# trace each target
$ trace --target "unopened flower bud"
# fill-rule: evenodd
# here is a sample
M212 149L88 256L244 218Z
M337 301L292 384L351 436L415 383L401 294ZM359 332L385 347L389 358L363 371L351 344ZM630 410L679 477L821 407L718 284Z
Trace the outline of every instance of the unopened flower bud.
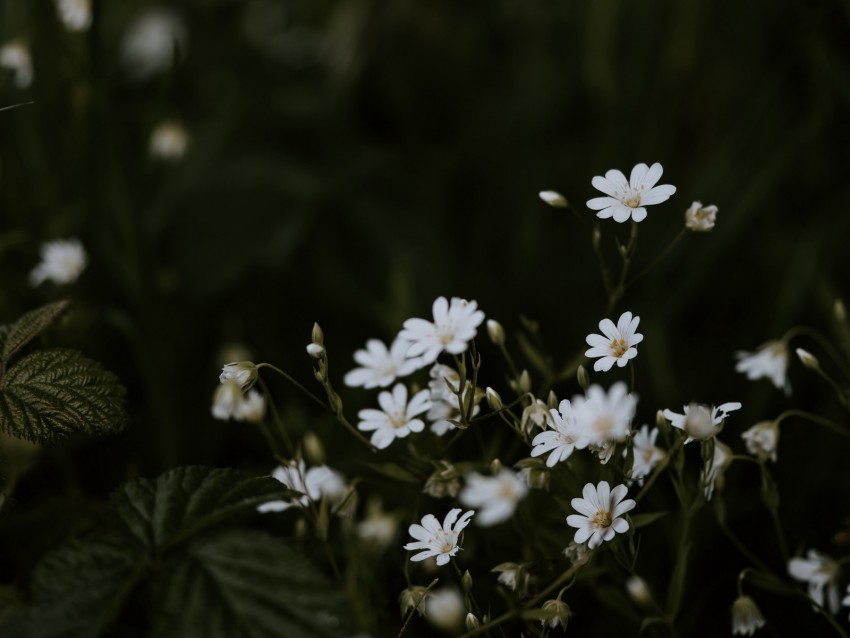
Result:
M598 223L594 228L592 232L592 244L595 250L598 250L601 240L601 232L599 228Z
M324 346L318 343L313 342L307 345L306 350L308 354L312 357L317 359L321 358L325 351Z
M530 391L531 387L531 379L529 374L527 370L523 370L518 380L518 385L520 393L525 393Z
M813 370L817 370L820 368L818 359L813 355L807 351L801 348L797 348L796 353L802 364L808 368Z
M547 399L547 409L557 409L559 402L558 398L554 391L550 389Z
M488 404L494 411L500 411L503 407L503 403L499 394L494 390L490 387L486 387L486 397Z
M473 584L473 580L469 570L466 570L463 575L461 579L461 586L464 592L468 592L471 591Z
M846 309L841 299L836 299L834 306L834 313L836 320L840 323L845 323L847 319Z
M302 441L302 447L305 458L309 461L310 465L323 465L325 457L324 447L319 437L314 432L307 432Z
M578 383L582 390L586 392L589 386L590 382L589 375L586 369L583 365L579 365L576 374Z
M320 345L324 345L324 337L323 332L321 328L318 323L314 323L311 334L311 338L312 342Z
M538 193L539 198L544 202L553 207L558 208L567 208L568 203L565 197L559 192L551 190L546 190Z
M489 469L492 474L496 475L500 473L502 469L502 462L497 457L491 461Z
M500 346L504 345L505 341L505 334L502 326L497 320L488 319L486 323L486 327L489 338L495 345Z
M467 613L466 620L466 627L467 631L473 631L479 628L480 622L474 614L470 612L471 613Z
M626 581L625 585L628 593L634 602L640 605L645 606L649 605L652 601L652 597L647 584L639 575L633 575Z

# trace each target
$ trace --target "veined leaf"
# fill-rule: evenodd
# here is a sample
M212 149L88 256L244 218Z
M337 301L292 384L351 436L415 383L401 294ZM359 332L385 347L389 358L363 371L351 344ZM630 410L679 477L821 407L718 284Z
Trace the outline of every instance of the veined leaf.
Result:
M303 555L286 542L260 532L241 530L230 530L220 534L206 535L190 545L177 563L163 571L154 582L156 616L154 620L152 635L164 638L228 638L236 636L248 638L326 638L351 634L344 597Z
M38 308L25 314L16 322L7 328L0 338L2 339L2 347L0 347L0 360L6 363L24 346L53 322L69 305L69 301L59 301Z
M124 389L113 374L75 350L65 349L48 349L34 352L26 356L9 369L0 379L0 429L14 436L40 443L49 443L75 432L94 434L120 430L125 425Z
M247 477L234 470L189 466L169 471L155 480L139 479L126 483L113 494L111 504L128 531L146 547L157 550L167 549L182 540L209 528L238 513L255 509L258 505L275 500L288 500L297 494L270 477Z

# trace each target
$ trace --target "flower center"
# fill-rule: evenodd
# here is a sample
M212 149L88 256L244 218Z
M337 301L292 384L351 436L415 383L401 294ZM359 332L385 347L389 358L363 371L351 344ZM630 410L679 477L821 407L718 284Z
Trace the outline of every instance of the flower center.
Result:
M655 448L649 448L644 451L644 452L642 456L643 462L647 464L649 464L652 459L654 455Z
M499 495L504 499L513 499L515 490L513 486L509 484L505 484L500 488Z
M620 338L621 339L615 339L611 341L610 347L612 354L615 358L620 358L628 351L629 347L628 343L624 339Z
M593 422L593 428L595 432L602 436L607 436L614 428L614 418L609 414L605 414L596 418Z
M628 199L623 202L626 206L632 208L636 208L640 206L641 199L639 194L634 194Z
M612 518L610 512L605 510L601 510L596 512L592 520L592 524L597 528L605 528L609 527L612 523Z
M400 412L396 411L388 415L388 420L391 426L397 429L402 427L406 425L408 421L404 412Z

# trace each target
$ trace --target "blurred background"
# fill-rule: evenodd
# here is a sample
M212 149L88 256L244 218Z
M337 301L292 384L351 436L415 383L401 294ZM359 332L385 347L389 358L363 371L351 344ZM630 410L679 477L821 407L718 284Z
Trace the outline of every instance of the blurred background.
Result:
M4 443L3 472L18 504L3 523L2 542L18 549L1 557L0 578L9 583L27 572L33 561L87 520L85 513L122 481L194 462L266 473L275 464L256 429L211 418L210 403L222 362L237 359L272 362L313 388L311 361L305 352L314 320L321 324L337 385L368 337L391 340L406 317L427 316L437 295L467 297L504 325L512 348L525 317L539 324L539 339L557 369L574 356L603 317L607 301L590 239L596 216L583 204L596 194L590 179L612 169L659 161L677 193L641 223L634 273L651 263L681 231L684 211L695 200L720 207L712 234L688 234L662 262L630 289L616 310L637 313L646 338L636 364L640 419L651 423L657 409L698 402L742 401L723 438L741 452L740 431L793 405L846 420L829 388L794 360L789 400L766 381L750 382L734 371L734 352L779 337L794 324L811 324L835 343L833 303L848 291L847 151L850 141L850 4L844 0L726 3L703 0L616 0L540 1L214 0L93 2L90 25L67 3L64 15L48 0L0 0L0 107L28 103L0 114L0 323L48 301L69 297L76 308L48 343L79 348L118 374L127 387L131 426L120 435L99 439L82 437L43 451ZM833 536L847 525L850 476L836 437L806 422L786 423L776 471L789 543L841 554ZM73 285L32 287L27 279L44 241L78 236L88 253L88 267ZM282 381L269 379L283 414L297 436L315 429L332 451L349 447L333 422ZM723 583L717 598L698 598L699 609L727 608L742 559L708 531L694 571ZM769 521L756 506L733 514L756 547ZM757 503L758 472L738 463L727 481ZM627 241L629 225L601 222L603 250L616 268L616 238ZM487 386L508 387L495 350L482 343ZM547 188L562 192L580 215L547 206L536 195ZM350 420L362 406L363 394L343 391ZM554 387L561 398L579 391L572 378ZM827 361L815 341L793 341ZM44 531L42 522L60 517L67 523ZM541 374L520 356L536 383Z

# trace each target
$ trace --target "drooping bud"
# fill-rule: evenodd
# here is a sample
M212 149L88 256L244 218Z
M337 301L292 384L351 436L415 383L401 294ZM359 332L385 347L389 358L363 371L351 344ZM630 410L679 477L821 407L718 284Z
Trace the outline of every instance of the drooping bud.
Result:
M820 367L818 359L813 355L807 351L801 348L797 348L795 352L802 363L806 367L813 370L819 370Z
M539 198L548 205L557 208L568 208L568 203L565 197L559 192L552 190L545 190L538 193Z

